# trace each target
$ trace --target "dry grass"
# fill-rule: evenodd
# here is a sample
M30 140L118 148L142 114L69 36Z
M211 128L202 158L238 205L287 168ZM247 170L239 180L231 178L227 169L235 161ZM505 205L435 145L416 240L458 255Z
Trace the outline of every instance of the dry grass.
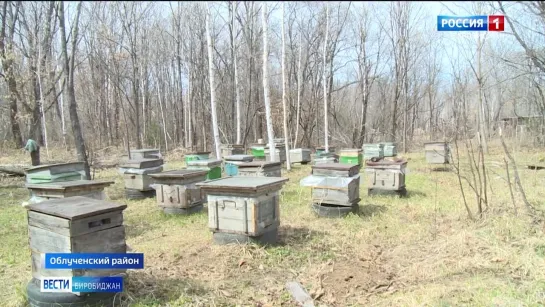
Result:
M360 213L341 219L322 219L313 215L309 203L309 189L300 187L298 181L309 173L310 166L296 166L288 176L290 180L282 192L280 242L274 246L237 245L217 246L212 244L206 212L186 217L165 216L156 206L155 199L128 201L123 198L123 181L114 169L98 171L95 177L113 179L117 182L106 191L111 200L126 203L125 220L128 243L134 251L145 253L145 269L130 272L123 297L128 306L296 306L283 286L289 280L299 281L322 305L333 306L538 306L545 304L545 244L543 240L543 225L534 223L522 214L514 216L507 186L502 177L505 173L501 151L493 147L488 158L493 190L489 209L481 221L469 222L461 198L456 177L453 172L432 172L425 163L423 153L409 153L407 184L410 197L403 199L384 196L369 198L362 179ZM29 196L24 188L0 188L0 241L0 299L4 305L17 306L25 305L24 288L31 276L25 216L25 210L19 205ZM518 151L516 156L524 185L530 201L537 207L543 209L542 200L545 195L545 171L526 170L525 163L540 160L540 153ZM29 159L21 153L0 156L0 164ZM181 167L181 154L166 158L168 170ZM15 179L1 178L0 185L11 184ZM518 201L519 212L523 212L522 202Z

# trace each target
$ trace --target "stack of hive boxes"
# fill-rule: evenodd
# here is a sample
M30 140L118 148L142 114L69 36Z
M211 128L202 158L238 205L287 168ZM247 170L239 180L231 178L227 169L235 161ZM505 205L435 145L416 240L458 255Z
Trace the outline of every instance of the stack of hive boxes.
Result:
M379 143L383 145L383 153L384 157L394 157L397 155L397 151L396 144L392 142L382 142L384 143Z
M382 160L376 162L366 161L366 169L367 179L368 195L379 194L382 192L393 192L401 196L406 196L407 193L405 185L405 173L407 162L403 160L394 160L392 161Z
M361 169L363 157L361 149L342 149L339 154L339 163L344 164L355 164L359 166Z
M383 144L378 143L380 144L364 144L363 147L364 156L364 160L369 160L373 158L380 159L384 158L384 149Z
M325 147L319 147L317 148L313 157L313 163L314 165L321 164L325 164L334 163L338 162L338 158L336 154L335 153L336 147L330 146L329 147L327 152L325 151Z
M155 196L155 191L151 186L153 183L153 179L148 175L162 172L163 168L163 159L150 159L128 160L120 166L120 173L123 174L125 182L125 194L127 199L141 199Z
M357 211L360 199L359 194L359 186L360 182L359 169L357 165L335 163L333 164L321 164L312 166L312 175L301 180L301 186L310 186L312 189L312 201L314 209L322 210L320 207L351 207L353 212Z

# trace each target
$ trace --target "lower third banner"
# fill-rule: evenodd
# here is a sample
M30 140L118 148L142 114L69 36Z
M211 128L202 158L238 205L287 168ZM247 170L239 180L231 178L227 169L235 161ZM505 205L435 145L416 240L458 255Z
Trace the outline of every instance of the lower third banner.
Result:
M107 292L123 292L123 277L98 277L78 276L76 277L44 277L41 279L40 286L41 292Z

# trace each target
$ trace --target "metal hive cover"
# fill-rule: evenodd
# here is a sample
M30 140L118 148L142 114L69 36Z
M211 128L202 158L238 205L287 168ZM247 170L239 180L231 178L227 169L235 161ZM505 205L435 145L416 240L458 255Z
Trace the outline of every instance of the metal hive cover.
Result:
M269 167L280 166L281 164L281 162L272 162L258 161L254 161L252 162L248 162L238 165L239 168L250 167L262 167L264 168Z
M39 171L48 170L53 174L56 174L55 169L61 167L63 168L70 167L74 169L70 171L79 171L84 169L84 163L82 162L72 162L68 163L61 163L53 164L41 165L33 167L26 169L26 173L31 173Z
M42 183L38 184L28 183L24 186L27 188L44 189L54 189L63 190L67 188L87 186L97 186L103 185L105 187L115 183L112 181L106 181L84 180L77 180L73 181L69 181L49 183Z
M325 164L321 164L312 166L312 169L325 169L329 170L348 171L359 168L357 167L359 166L355 164L351 164L331 163L323 163Z
M79 219L109 212L123 210L127 208L127 205L121 204L78 196L74 197L71 197L53 200L50 200L35 204L32 204L26 207L28 211L34 211L71 220Z
M197 183L196 185L202 189L211 190L246 191L255 191L272 186L281 185L289 180L288 178L274 177L229 177L213 180L206 182Z
M206 170L199 170L183 169L181 170L174 170L153 174L149 174L150 177L155 178L161 179L174 178L179 178L181 179L186 178L190 178L202 176L206 176L207 172Z

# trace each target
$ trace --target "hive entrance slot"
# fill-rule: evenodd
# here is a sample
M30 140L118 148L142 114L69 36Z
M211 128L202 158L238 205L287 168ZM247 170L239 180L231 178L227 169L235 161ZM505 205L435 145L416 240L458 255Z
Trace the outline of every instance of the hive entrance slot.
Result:
M111 223L111 219L109 218L100 220L97 221L89 222L88 225L89 228L100 227L98 226L106 225Z

